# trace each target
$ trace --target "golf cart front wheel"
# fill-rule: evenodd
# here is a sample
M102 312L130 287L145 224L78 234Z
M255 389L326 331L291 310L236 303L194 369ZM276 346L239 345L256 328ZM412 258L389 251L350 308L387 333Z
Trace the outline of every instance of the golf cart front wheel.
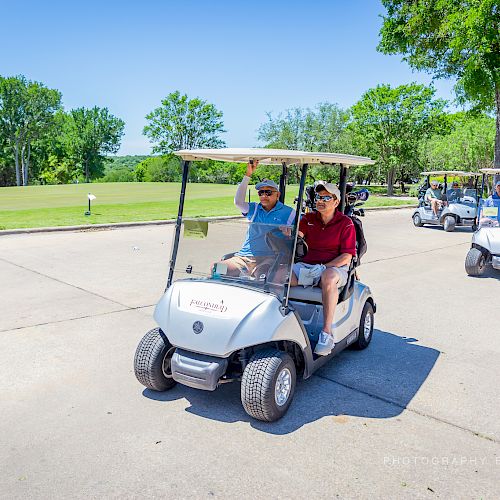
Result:
M251 358L243 373L241 384L241 399L244 409L250 416L259 420L271 422L279 419L285 414L291 403L294 394L296 382L296 370L294 362L288 354L276 349L265 349L254 354Z
M451 216L446 216L444 220L444 229L446 232L450 232L454 231L456 222L455 218Z
M137 380L147 388L156 391L165 391L170 389L176 385L176 381L172 378L171 365L171 361L175 348L171 345L163 331L159 328L154 328L146 333L137 347L134 359L134 369Z
M353 349L360 350L364 349L368 346L371 341L373 333L374 323L374 313L373 306L368 300L365 304L361 315L360 322L358 329L358 337L356 341L351 345Z
M479 276L485 273L486 265L486 260L485 256L479 249L475 248L471 248L468 253L465 260L465 268L468 275L473 276Z
M413 216L413 222L415 227L422 227L423 225L421 217L419 213L415 213Z

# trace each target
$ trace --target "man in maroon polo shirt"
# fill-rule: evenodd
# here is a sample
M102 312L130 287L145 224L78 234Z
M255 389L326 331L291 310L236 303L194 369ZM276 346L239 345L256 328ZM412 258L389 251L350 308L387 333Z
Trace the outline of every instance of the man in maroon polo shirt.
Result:
M352 220L336 209L340 202L340 191L334 183L319 182L316 186L316 211L304 215L301 219L299 227L299 235L304 238L308 246L308 251L302 262L294 264L291 280L291 286L297 286L301 284L310 284L321 287L323 308L324 323L314 352L319 355L328 355L335 345L335 340L332 325L339 294L337 289L346 284L348 276L348 270L352 257L356 255L356 237L355 228Z

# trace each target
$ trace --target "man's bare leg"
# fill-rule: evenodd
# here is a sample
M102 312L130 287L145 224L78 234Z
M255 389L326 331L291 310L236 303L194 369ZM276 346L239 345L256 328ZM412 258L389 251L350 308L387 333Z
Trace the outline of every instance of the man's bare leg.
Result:
M434 213L436 216L437 218L439 206L438 201L439 200L433 199L432 198L431 203L432 209Z
M332 325L335 311L339 296L338 285L340 276L336 270L328 267L321 275L321 280L319 284L322 290L323 313L324 319L323 330L325 333L332 334Z

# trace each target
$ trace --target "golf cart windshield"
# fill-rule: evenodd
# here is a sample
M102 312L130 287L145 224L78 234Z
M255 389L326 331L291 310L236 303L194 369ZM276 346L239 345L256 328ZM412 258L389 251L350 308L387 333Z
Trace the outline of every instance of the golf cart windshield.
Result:
M454 187L447 189L446 194L447 201L451 204L461 204L471 206L475 206L477 202L477 190L472 188L465 188Z
M293 244L291 226L258 223L239 218L216 219L212 218L186 218L182 222L177 258L174 269L174 281L180 279L213 280L239 286L249 287L273 293L282 298L291 268Z
M491 197L489 198L481 200L479 208L479 227L491 227L500 228L500 199L495 199Z

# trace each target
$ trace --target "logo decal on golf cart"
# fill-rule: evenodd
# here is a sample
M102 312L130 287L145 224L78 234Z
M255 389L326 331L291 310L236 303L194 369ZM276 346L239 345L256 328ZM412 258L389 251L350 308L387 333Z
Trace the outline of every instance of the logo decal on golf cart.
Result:
M193 332L196 334L200 334L203 330L204 326L202 322L201 321L197 321L193 323Z
M216 302L207 300L197 299L191 299L190 304L189 302L189 307L205 312L226 313L228 308L224 305L224 301Z

